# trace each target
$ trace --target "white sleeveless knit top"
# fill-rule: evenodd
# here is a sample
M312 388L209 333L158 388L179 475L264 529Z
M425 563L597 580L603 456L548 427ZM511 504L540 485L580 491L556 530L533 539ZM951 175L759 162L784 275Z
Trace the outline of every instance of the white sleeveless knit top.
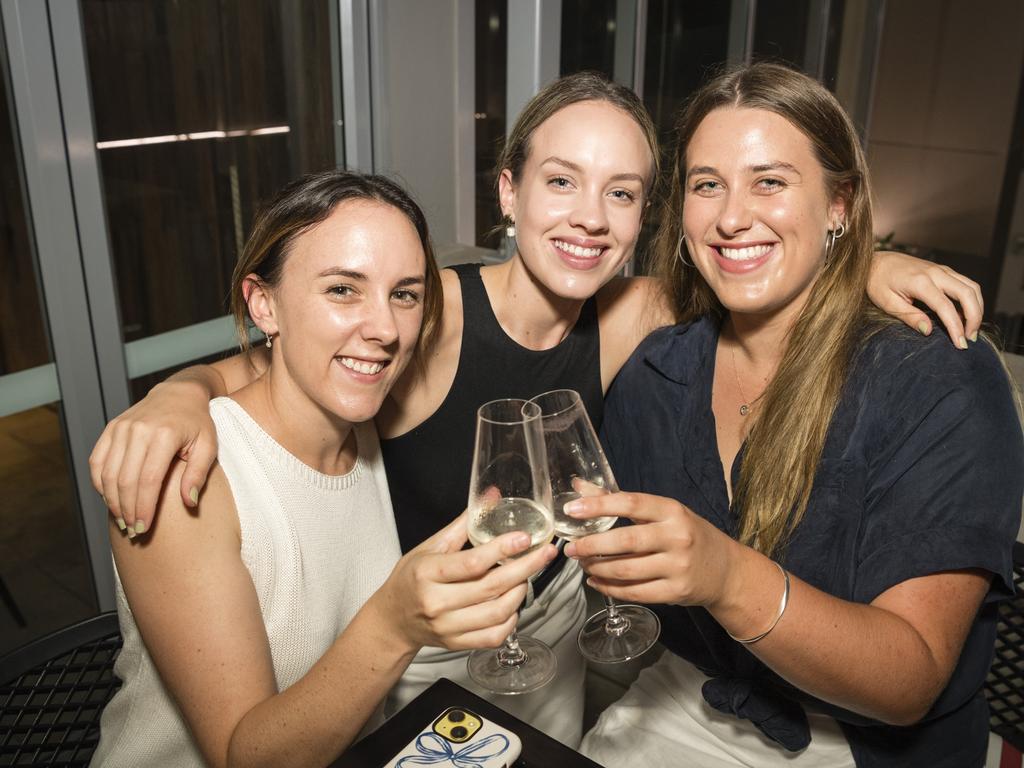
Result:
M219 397L209 404L219 441L218 459L230 485L241 526L241 555L255 586L268 636L278 690L283 690L299 680L322 655L369 597L382 585L401 556L377 435L372 423L355 426L359 456L352 470L344 476L326 476L305 465L279 445L233 400ZM117 601L124 646L114 670L125 683L102 714L100 743L91 763L95 766L156 766L173 768L205 765L187 725L164 686L142 640L118 578ZM366 726L368 730L380 723L380 706Z

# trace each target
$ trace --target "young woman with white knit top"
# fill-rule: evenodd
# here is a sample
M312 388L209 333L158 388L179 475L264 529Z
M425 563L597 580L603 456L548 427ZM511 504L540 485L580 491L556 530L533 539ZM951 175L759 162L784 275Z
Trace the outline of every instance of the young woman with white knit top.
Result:
M362 730L379 724L385 696L423 645L458 649L495 646L512 628L530 576L554 557L553 545L511 560L529 547L529 536L516 532L465 552L466 526L461 517L405 555L401 555L373 418L390 388L417 354L435 332L440 308L439 281L422 212L400 187L383 178L332 170L292 182L260 215L233 278L232 305L245 339L247 318L267 335L263 372L248 385L208 404L218 440L218 456L196 509L187 508L175 491L184 464L173 466L168 490L159 497L158 533L139 546L111 529L124 648L114 670L125 683L104 712L94 766L311 766L332 761Z

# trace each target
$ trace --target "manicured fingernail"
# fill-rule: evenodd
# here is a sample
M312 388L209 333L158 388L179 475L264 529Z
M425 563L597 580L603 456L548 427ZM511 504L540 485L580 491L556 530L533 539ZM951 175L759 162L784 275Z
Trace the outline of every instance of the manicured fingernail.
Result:
M564 546L564 554L568 557L575 557L576 553L576 547L574 542L570 542Z
M123 532L125 531L127 527L126 524L122 518L119 517L114 519L119 529Z
M971 342L977 342L978 338L978 332L976 331L969 337Z
M926 322L922 321L918 323L917 328L922 335L928 335L930 331L930 326Z
M189 497L193 505L196 505L198 502L199 493L198 488L193 486L189 492Z
M563 506L563 510L566 514L571 515L577 514L583 511L583 503L581 499L576 499L567 503Z
M964 336L960 336L958 340L957 345L960 349L965 350L968 348L967 342Z
M128 527L126 530L129 539L134 539L137 535L133 527Z
M137 534L142 534L146 532L146 523L142 520L138 520L135 524L134 529Z
M517 532L511 539L510 545L516 548L521 548L529 545L531 539L529 535L523 532Z

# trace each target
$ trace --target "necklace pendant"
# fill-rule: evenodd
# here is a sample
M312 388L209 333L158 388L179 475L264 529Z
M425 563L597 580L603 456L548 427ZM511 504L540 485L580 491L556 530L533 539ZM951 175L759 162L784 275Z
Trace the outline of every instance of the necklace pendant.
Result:
M745 403L740 405L739 412L742 417L748 415L750 408L748 404Z

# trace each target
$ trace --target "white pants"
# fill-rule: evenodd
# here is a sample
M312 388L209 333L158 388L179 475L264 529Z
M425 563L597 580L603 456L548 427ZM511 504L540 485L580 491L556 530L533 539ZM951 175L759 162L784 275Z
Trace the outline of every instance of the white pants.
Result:
M666 650L659 661L644 670L623 697L605 711L583 741L580 752L608 768L623 768L629 766L722 768L780 766L799 766L809 768L851 768L855 765L847 742L836 721L832 717L808 714L812 737L810 745L799 753L789 752L767 738L749 721L719 712L705 702L700 690L707 677L691 664Z
M582 587L582 570L576 561L568 560L562 570L533 603L522 611L518 624L519 634L542 640L556 652L558 668L554 679L539 690L523 695L498 695L482 690L469 679L466 669L467 653L434 648L423 648L387 697L384 714L390 717L441 676L450 679L568 746L578 748L581 739L586 665L577 648L577 635L585 619L586 602Z

